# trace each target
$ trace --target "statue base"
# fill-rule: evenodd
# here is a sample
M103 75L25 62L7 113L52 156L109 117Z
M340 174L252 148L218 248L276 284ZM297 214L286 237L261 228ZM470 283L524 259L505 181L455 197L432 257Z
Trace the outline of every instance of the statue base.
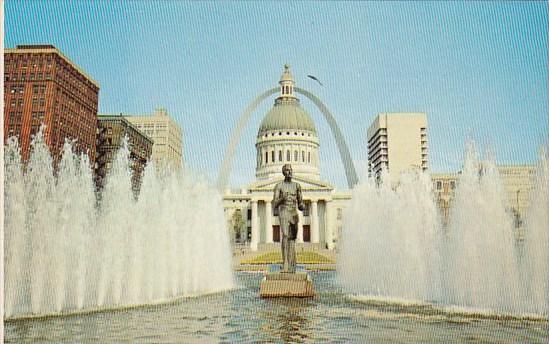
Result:
M315 295L313 283L309 275L304 272L290 273L276 272L274 273L267 273L261 282L260 287L260 296L265 298L284 297L314 297Z

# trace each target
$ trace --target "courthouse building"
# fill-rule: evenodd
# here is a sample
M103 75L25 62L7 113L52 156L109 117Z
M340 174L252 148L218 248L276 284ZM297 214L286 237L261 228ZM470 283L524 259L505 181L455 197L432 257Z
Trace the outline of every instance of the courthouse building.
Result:
M274 186L284 179L281 171L284 164L292 164L293 180L301 185L306 208L300 215L297 239L298 247L335 249L342 225L344 208L351 197L351 192L338 191L329 183L320 178L319 151L320 144L315 124L294 93L295 82L288 66L286 66L280 81L280 94L275 100L273 108L266 114L261 123L256 137L256 181L239 190L226 190L223 198L226 217L234 241L249 243L252 250L275 249L280 241L280 224L277 216L273 216L273 207L272 203Z

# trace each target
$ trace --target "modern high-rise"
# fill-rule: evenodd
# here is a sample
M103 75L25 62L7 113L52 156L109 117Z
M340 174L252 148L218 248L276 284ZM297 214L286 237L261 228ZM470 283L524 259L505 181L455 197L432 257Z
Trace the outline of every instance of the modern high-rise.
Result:
M44 138L55 160L59 159L65 139L75 140L73 147L77 153L87 153L91 161L95 160L95 148L99 85L79 67L52 45L19 45L15 48L4 49L4 140L14 136L18 138L23 160L28 160L33 136L37 133L41 125L45 125Z
M158 168L168 166L178 169L182 166L182 132L181 128L174 119L170 117L166 109L160 108L156 108L154 115L133 115L123 114L123 116L140 130L154 141L152 152L152 159Z
M427 117L425 113L380 113L375 119L367 131L368 147L368 159L371 173L379 176L383 168L387 169L389 174L392 185L396 185L402 172L412 169L419 169L423 171L427 170L428 166Z

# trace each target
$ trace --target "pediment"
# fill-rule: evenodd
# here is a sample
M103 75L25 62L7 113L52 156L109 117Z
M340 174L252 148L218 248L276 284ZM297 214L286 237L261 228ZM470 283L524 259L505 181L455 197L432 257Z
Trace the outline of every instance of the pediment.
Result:
M313 190L318 191L331 191L335 188L332 185L326 182L318 180L314 180L296 176L291 179L300 184L303 191ZM270 191L274 190L275 185L280 182L284 180L283 176L272 179L266 180L259 180L252 183L246 188L251 191Z

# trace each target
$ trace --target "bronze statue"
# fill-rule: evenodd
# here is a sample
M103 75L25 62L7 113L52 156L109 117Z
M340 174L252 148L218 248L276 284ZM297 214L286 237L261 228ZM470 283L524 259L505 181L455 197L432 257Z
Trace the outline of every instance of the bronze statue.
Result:
M303 201L300 183L292 182L292 169L290 164L285 164L282 168L282 172L285 178L284 181L277 183L274 189L273 205L274 209L274 214L279 216L280 227L282 236L281 245L283 261L283 268L282 272L289 272L294 273L296 269L296 263L295 240L297 238L298 224L299 219L297 210L303 211L305 207Z

